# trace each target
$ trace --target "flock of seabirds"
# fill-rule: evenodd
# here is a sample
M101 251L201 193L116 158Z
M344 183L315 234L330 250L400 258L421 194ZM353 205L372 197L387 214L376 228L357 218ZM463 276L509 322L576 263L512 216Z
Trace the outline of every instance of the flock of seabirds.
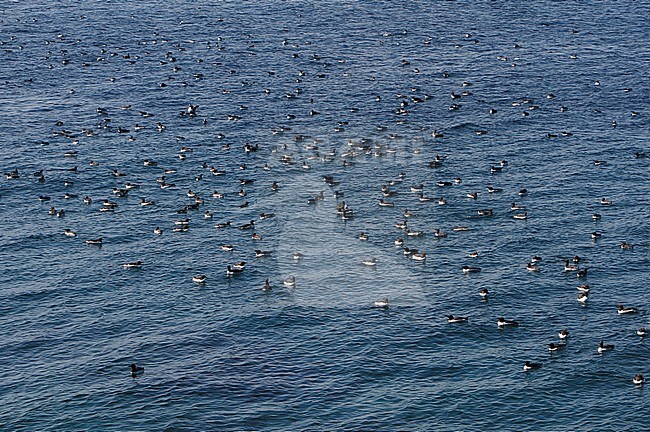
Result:
M260 181L250 173L273 172L277 165L300 171L309 171L314 163L342 167L353 167L355 158L387 156L403 150L369 139L349 140L346 151L320 149L321 140L294 132L291 127L279 126L272 133L291 137L296 145L302 145L308 155L299 161L283 146L269 146L248 143L224 144L221 149L240 156L238 175L206 162L201 162L202 173L195 176L194 182L207 181L211 175L229 180L242 200L246 200L247 188L258 187ZM118 107L97 107L98 124L79 130L68 130L64 121L58 121L53 135L76 143L96 135L122 136L132 143L141 131L154 130L162 134L176 125L158 120L159 114L129 105ZM141 166L152 167L151 183L162 189L185 195L190 202L176 211L176 216L170 225L152 227L152 235L167 235L166 231L185 232L190 229L191 216L210 219L216 216L212 211L201 209L207 200L223 200L225 193L216 190L208 197L176 186L175 179L179 174L175 168L166 168L156 160L142 159ZM114 213L121 199L137 194L142 185L130 179L128 167L106 171L101 162L88 160L84 163L98 175L111 175L118 185L106 191L107 198L94 196L76 188L73 180L65 180L66 191L63 197L67 200L81 200L86 206L97 206L99 212ZM400 173L397 177L383 183L378 189L376 202L378 207L395 207L394 197L398 194L410 193L414 201L441 206L447 205L447 198L426 196L424 184L409 184L406 173ZM427 261L427 253L407 246L404 240L431 234L412 229L409 221L415 213L405 208L402 220L395 223L397 235L394 243L406 257L418 261ZM589 300L590 286L586 281L589 267L580 267L585 260L578 255L565 260L563 271L576 274L578 294L575 301L585 304ZM274 212L245 216L250 222L238 224L232 221L223 221L215 224L216 229L237 229L255 241L263 238L258 230L260 221L275 217ZM433 96L425 94L416 97L413 92L397 94L392 108L398 122L404 122L412 107L429 101ZM333 175L326 175L321 178L332 190L337 202L336 213L343 220L354 219L355 211L345 201L344 193L334 190L341 182ZM178 120L195 119L193 125L200 129L212 120L202 114L199 105L188 103L184 108L174 107ZM471 82L457 83L461 89L448 95L449 111L461 110L463 99L472 97ZM279 97L289 100L300 99L307 83L315 74L296 69L296 88ZM48 182L48 168L25 174L24 170L16 168L4 174L7 181L17 181L28 176L40 183ZM159 63L180 70L177 57L184 56L184 45L195 42L173 43ZM114 125L110 113L118 110L139 112L142 123ZM510 206L512 218L524 221L529 217L526 207L515 202L529 192L522 187ZM136 64L139 56L118 53L108 47L102 47L96 60L99 64L112 56L120 56L131 64ZM548 343L548 352L563 351L570 334L566 328L558 332L558 342ZM226 276L233 277L246 271L247 261L239 261L228 265L225 270ZM251 156L260 153L271 157L275 162L251 167ZM531 99L516 103L523 109L523 116L529 116L537 107ZM499 329L519 326L516 320L499 317L494 321ZM434 184L442 191L463 183L458 177L449 181L439 181ZM528 272L537 272L543 257L533 256L525 267ZM639 314L638 308L618 304L614 310L619 314ZM508 161L502 160L490 166L490 173L497 174L508 168ZM190 146L182 146L175 156L181 160L187 159L195 150ZM447 158L437 154L427 165L433 169L444 166ZM50 206L48 212L52 217L65 218L66 208ZM75 160L92 156L79 151L68 151L62 157ZM282 188L281 182L274 181L262 186L270 195ZM204 274L192 274L187 279L197 284L206 284L209 278ZM280 281L287 289L294 289L298 282L294 274ZM470 317L449 315L446 320L451 324L466 323ZM389 299L383 298L373 302L372 307L384 309L391 308ZM316 205L325 199L324 191L306 200L308 205ZM613 350L614 346L601 340L595 351L602 353ZM102 245L108 239L98 237L83 239L87 245ZM133 377L144 374L144 367L131 363L130 370ZM226 45L219 37L216 42L206 42L208 48L220 50ZM526 361L522 370L531 371L542 367L541 363ZM161 205L150 199L139 197L139 205L143 207ZM120 264L125 268L139 268L146 264L140 260ZM477 217L493 217L493 208L477 210ZM241 200L235 210L245 214L250 202ZM68 227L60 234L77 238L76 227ZM264 292L275 288L268 277L260 286ZM486 287L476 294L483 301L488 301L490 293ZM255 249L254 256L261 257L270 255L275 251ZM466 200L478 200L479 190L465 193ZM480 267L462 266L463 273L479 273ZM641 373L632 378L634 385L643 385L645 378ZM237 244L222 244L221 251L230 252L237 248ZM363 265L373 267L378 264L375 258L363 259ZM448 234L436 228L431 235L444 239ZM403 59L401 64L415 74L420 72ZM640 160L647 157L643 150L629 156ZM614 204L608 198L602 198L599 203L605 208ZM633 243L621 242L620 249L633 250ZM455 232L468 231L468 226L458 225L451 229ZM442 139L445 133L435 130L431 134L434 139ZM298 46L285 40L281 43L290 51ZM488 186L486 192L492 194L503 192L499 188ZM358 234L358 241L368 241L369 234L362 232ZM40 195L37 199L46 205L52 196ZM235 122L241 119L240 115L230 114L227 121ZM647 333L643 326L635 331L642 339ZM272 89L259 89L262 97L272 94ZM347 122L339 120L336 131L342 131ZM310 109L305 118L317 116L321 113ZM63 65L71 62L61 49ZM295 252L292 259L303 260L301 252ZM75 166L69 170L70 177L80 170ZM595 222L603 216L597 212L591 216ZM162 89L172 84L162 82L155 84ZM53 50L49 61L55 62L57 53ZM315 53L310 61L323 62ZM473 35L466 34L468 41L477 42ZM601 234L594 230L591 238L598 239ZM195 73L194 80L203 79L203 74ZM387 95L376 95L376 101L380 102ZM477 258L480 253L472 252L468 257ZM476 134L487 134L486 130L475 130ZM601 165L607 162L595 160L594 165ZM292 120L296 115L288 114L285 119ZM224 135L218 133L216 140L224 139ZM154 35L160 43L164 36ZM299 54L291 53L289 58L297 58ZM556 95L548 94L547 99L553 99ZM491 107L490 115L498 111ZM239 110L249 109L240 104ZM269 76L276 74L269 68ZM58 35L59 42L66 36ZM511 61L504 57L498 61Z

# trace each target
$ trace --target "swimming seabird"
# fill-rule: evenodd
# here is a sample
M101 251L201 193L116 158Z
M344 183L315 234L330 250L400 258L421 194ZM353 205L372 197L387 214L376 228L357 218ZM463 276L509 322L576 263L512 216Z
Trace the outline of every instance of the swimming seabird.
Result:
M411 254L411 258L417 261L422 261L426 260L426 252L418 252L420 253L415 253Z
M619 304L617 306L617 310L618 314L633 314L638 313L638 309L633 307L624 307L623 305Z
M539 267L531 262L527 264L526 265L526 270L533 272L537 272L539 271Z
M196 275L192 277L192 281L198 284L202 284L206 282L207 276L203 274L199 275Z
M511 205L510 209L513 211L518 210L524 210L525 208L524 206L518 205L513 202Z
M243 268L239 268L237 269L230 265L228 265L226 269L226 275L228 275L228 276L237 274L242 273L244 269Z
M600 340L598 348L598 352L601 353L606 352L604 351L609 351L614 349L614 345L611 344L607 345L603 343L603 340Z
M446 233L441 231L440 229L436 228L434 231L434 237L439 238L443 238L447 237L447 235Z
M130 372L132 377L134 378L143 374L144 372L144 367L140 367L135 364L135 363L130 365Z
M242 270L245 268L246 262L247 261L241 261L237 263L232 265L232 268L235 270Z
M405 256L409 256L413 254L418 253L418 250L413 248L404 247L403 249L403 253Z
M565 259L564 271L567 272L574 271L578 271L579 269L580 268L576 265L572 265L570 264L568 258L566 261Z
M255 221L253 220L252 219L249 223L245 224L242 225L238 227L240 230L244 230L251 229L255 227Z
M524 372L525 371L528 371L538 369L542 367L542 364L540 363L535 363L528 361L526 361L523 367Z
M373 307L377 308L381 308L385 309L388 308L389 304L389 302L387 298L383 298L373 302Z
M373 267L376 266L376 258L372 257L374 258L368 258L363 260L363 263L364 265Z
M561 349L566 348L566 344L565 343L557 344L553 343L549 343L548 346L548 350L551 352L555 352Z
M516 321L512 320L507 320L503 317L499 317L497 323L499 328L501 328L507 326L517 326L520 324Z
M462 270L465 274L472 273L477 273L481 271L481 269L477 267L464 266L463 265Z

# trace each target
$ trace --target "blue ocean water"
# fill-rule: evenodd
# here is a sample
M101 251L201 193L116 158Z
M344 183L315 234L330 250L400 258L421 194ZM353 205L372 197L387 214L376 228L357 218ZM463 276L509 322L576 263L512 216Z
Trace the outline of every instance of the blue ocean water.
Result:
M19 178L0 178L0 296L1 359L0 430L36 430L644 430L647 426L648 389L632 384L633 375L648 372L649 343L634 332L648 323L650 160L634 154L650 151L647 2L418 2L340 1L163 2L148 1L8 2L0 5L0 163L4 174L18 169ZM551 354L547 348L563 327L571 331L565 350ZM579 254L586 279L564 271L564 260ZM407 225L425 234L412 238L397 227L406 208L414 212ZM427 253L426 262L409 259L393 240ZM590 284L589 302L578 304L576 285ZM236 228L254 219L260 241ZM246 260L243 273L227 278L225 267ZM344 200L355 216L343 221L335 209ZM513 220L512 202L525 206L527 220ZM140 185L123 198L111 193L128 182ZM499 316L519 321L518 328L497 329ZM432 202L421 202L409 187L421 184ZM188 190L205 200L198 210L176 211L195 203ZM175 220L190 218L190 230L174 233ZM639 314L617 315L616 304L639 308ZM384 198L380 189L402 174L404 180L388 186L396 195ZM525 270L533 255L542 256L538 273ZM596 352L600 339L616 347L602 356ZM543 363L540 370L522 372L526 360ZM114 212L100 212L104 199L118 203ZM448 324L450 314L470 317L468 323ZM130 363L145 367L145 374L131 378ZM389 298L389 309L372 308L374 300ZM121 263L142 260L142 268L123 269ZM196 116L182 115L190 104L199 105ZM463 274L465 265L481 267L481 273ZM282 284L289 275L296 275L295 289ZM191 282L200 273L208 277L204 286ZM439 187L435 182L457 179L462 183ZM440 168L428 167L438 154L443 158ZM51 207L65 210L61 218L47 213ZM363 266L362 261L375 256L377 267ZM255 249L271 251L270 257L255 257ZM478 210L490 208L494 216L478 217ZM480 301L482 288L490 289L489 301ZM379 198L395 203L393 207L378 207ZM328 186L322 177L331 176L340 184ZM84 243L101 236L101 247ZM506 160L502 173L489 171ZM323 190L323 201L307 204ZM161 189L159 178L176 187ZM262 291L266 277L274 289ZM156 203L141 207L140 197ZM449 235L434 237L436 227ZM258 151L244 153L246 143Z

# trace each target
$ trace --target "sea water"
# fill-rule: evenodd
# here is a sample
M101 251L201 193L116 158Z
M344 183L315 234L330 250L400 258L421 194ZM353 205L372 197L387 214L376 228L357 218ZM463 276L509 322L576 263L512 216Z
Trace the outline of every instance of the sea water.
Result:
M7 431L116 430L642 430L648 427L648 391L631 383L635 373L648 373L648 342L634 333L648 323L649 161L634 154L649 151L648 2L418 2L344 1L159 2L148 1L6 2L0 6L0 163L4 174L17 168L20 178L0 179L0 311L1 355L0 428ZM398 238L428 255L424 263L409 259L393 241ZM553 354L546 349L564 327L571 333L565 350ZM424 235L411 238L396 227L407 208L415 214L407 224ZM563 270L564 260L579 255L586 280ZM140 185L123 199L111 193L127 181ZM587 305L578 304L576 285L592 286ZM175 213L193 202L189 189L205 200L198 210ZM227 278L226 265L247 261L243 273ZM512 201L526 207L527 220L513 220ZM355 217L342 221L335 207L344 200ZM497 329L499 316L519 321L518 328ZM421 184L432 202L421 202L409 187ZM236 227L253 220L261 241ZM533 254L543 257L537 273L525 270ZM190 218L188 232L174 232L174 220ZM617 315L618 303L639 308L638 314ZM602 356L596 352L600 339L616 347ZM469 316L468 324L448 324L449 315ZM522 372L526 360L542 363L541 370ZM401 176L390 188L395 196L383 197L380 187ZM114 212L99 212L105 199L118 203ZM133 379L129 364L144 366L145 374ZM176 187L162 190L156 179L162 176ZM371 307L380 298L389 298L387 310ZM124 269L120 264L142 260L142 268ZM437 154L444 158L440 168L428 167ZM464 265L482 268L480 273L463 274ZM199 273L208 276L203 286L191 282ZM461 183L438 188L436 182L457 179ZM295 289L282 284L291 274L296 277ZM61 218L47 213L51 206L65 211ZM199 105L195 116L186 116L188 104ZM376 257L377 267L363 266L362 260ZM491 292L487 302L477 294L483 287ZM490 208L494 216L478 217L478 210ZM395 203L393 207L378 207L379 198ZM338 185L326 185L322 176L333 176ZM153 206L140 206L140 197L155 201ZM84 243L103 236L101 247ZM244 153L244 145L259 146L256 152ZM489 170L507 160L502 173ZM256 259L254 249L273 252ZM307 204L323 190L323 201ZM44 183L32 174L43 169ZM268 277L273 290L261 290ZM210 165L226 174L213 176ZM434 237L436 227L449 235ZM488 194L487 185L503 190ZM635 246L622 251L623 240ZM276 213L261 221L259 213ZM214 228L230 220L231 228Z

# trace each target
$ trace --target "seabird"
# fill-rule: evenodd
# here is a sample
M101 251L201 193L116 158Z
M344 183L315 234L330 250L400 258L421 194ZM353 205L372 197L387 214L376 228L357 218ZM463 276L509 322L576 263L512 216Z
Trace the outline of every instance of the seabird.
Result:
M520 324L516 321L512 320L507 320L503 317L499 317L497 323L499 328L501 328L507 326L513 326L515 327L519 325Z
M134 363L130 365L130 372L132 377L134 378L143 374L144 372L144 367L139 367Z
M540 363L535 363L528 361L526 361L523 367L524 372L525 371L528 371L538 369L542 367L542 364Z

